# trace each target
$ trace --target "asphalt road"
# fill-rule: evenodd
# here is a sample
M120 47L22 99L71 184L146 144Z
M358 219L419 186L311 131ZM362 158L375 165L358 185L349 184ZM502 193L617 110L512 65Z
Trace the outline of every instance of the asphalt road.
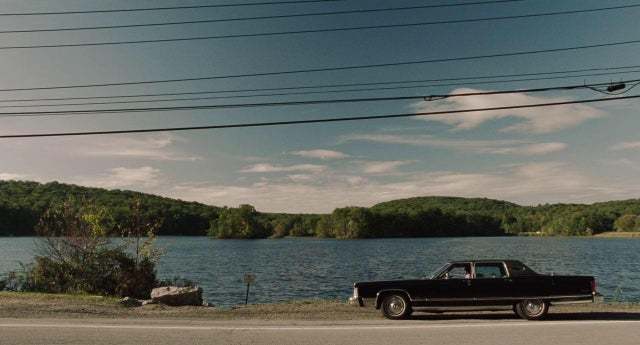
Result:
M635 345L640 344L640 320L562 320L535 322L512 319L483 319L413 320L398 322L382 320L378 321L311 322L294 321L290 322L226 321L208 322L204 321L138 320L102 320L98 319L54 320L0 319L0 345L41 344L45 345L66 344L100 344L136 345L147 344L161 345L170 344L316 344L320 345L337 344L434 344L449 345L472 344L476 345L493 344L526 345L532 344Z

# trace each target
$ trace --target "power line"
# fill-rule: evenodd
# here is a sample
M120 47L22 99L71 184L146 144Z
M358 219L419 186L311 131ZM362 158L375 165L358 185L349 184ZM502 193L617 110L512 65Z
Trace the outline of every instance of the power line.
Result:
M179 127L170 127L139 129L94 131L68 132L32 133L26 134L14 134L0 135L0 139L19 138L51 137L72 136L100 135L159 132L199 130L258 127L321 123L385 119L455 114L476 112L506 110L513 109L534 108L575 104L591 103L640 98L640 94L630 96L622 96L606 98L587 99L583 100L528 104L520 105L480 108L424 112L378 115L356 116L321 118L305 120L296 120L265 122L243 123L216 125Z
M608 47L625 45L638 44L640 40L631 40L627 41L622 41L596 44L567 47L536 50L518 51L513 52L457 57L441 58L422 60L395 62L375 64L314 68L283 71L252 73L222 75L205 77L167 80L161 82L209 80L255 77L309 73L320 72L354 70L402 66L459 61L467 61L474 60L528 55L569 51ZM157 83L160 81L140 81L138 82L126 82L78 85L68 86L0 89L0 91L17 91L36 90L74 88L103 86L130 85L136 85L153 83Z
M551 80L599 76L607 76L615 74L640 73L640 70L631 70L622 72L610 72L563 76L497 80L456 83L404 86L351 89L317 91L290 92L259 94L203 97L164 99L141 100L97 102L69 103L46 104L16 105L0 106L0 108L18 108L72 106L91 105L124 104L188 101L247 98L285 96L318 94L337 93L347 93L369 91L383 91L407 89L453 86L459 87L473 85L478 85L532 81ZM93 98L106 99L132 97L174 95L171 92L166 94L129 95L123 96L107 96L85 97L54 98L11 100L0 100L0 103L51 100L95 99ZM175 93L175 95L193 94L208 94L217 92L191 92ZM602 83L594 85L606 85L609 83Z
M519 2L527 0L497 0L495 1L486 1L446 4L392 7L372 9L364 9L337 11L318 12L276 15L230 18L199 20L181 21L153 23L115 25L73 27L39 29L11 30L0 31L0 34L20 33L55 32L66 31L97 30L165 26L231 22L293 18L355 14L362 14L382 12L413 10L476 5L483 5L499 3ZM621 9L640 6L640 5L629 5L598 9L584 10L587 12Z
M422 99L430 101L456 97L518 93L533 93L560 90L591 89L600 92L596 87L610 85L610 82L602 83L581 84L549 87L494 91L484 91L450 94L445 94L401 96L375 97L350 98L315 100L248 103L224 104L193 106L138 108L94 109L49 111L25 112L0 112L0 117L18 116L23 117L63 115L86 115L137 112L170 111L235 108L307 105L353 103L409 100ZM65 104L31 105L0 106L2 108L45 107L91 105L121 104L159 102L212 99L212 97L202 97L200 98L164 100L130 101ZM633 83L640 82L640 79L618 81L618 83Z
M341 83L314 85L300 85L287 87L222 90L188 92L168 93L142 94L130 95L78 97L40 98L5 100L0 100L0 102L18 102L93 99L145 97L162 96L170 96L204 94L230 93L272 91L327 88L381 85L429 82L441 82L480 79L489 79L530 76L562 74L597 71L610 71L640 68L640 65L631 65L629 66L601 67L585 68L581 69L559 70L547 72L522 73L518 74L505 74L447 78L408 80L375 82L353 83ZM219 78L216 76L206 76L208 77L185 78L143 81L121 82L95 84L63 85L28 88L20 88L0 89L0 92L23 91L34 91L60 89L83 88L115 86L168 83L194 81L201 81ZM566 76L569 77L577 77L603 75L604 74L585 74L587 75ZM633 73L637 71L625 71L620 73ZM615 72L605 74L616 74Z
M469 23L492 21L533 18L540 17L579 14L626 9L640 7L640 4L625 5L589 9L536 13L521 15L517 15L450 20L397 24L362 26L338 28L318 29L261 33L237 34L228 35L208 36L195 39L216 39L239 38L301 34L343 31L352 31L374 29L381 29L422 26ZM3 30L0 34L29 33L75 31L132 28L202 24L242 21L248 21L274 19L299 18L304 17L370 13L408 10L425 9L436 7L440 7L444 5L422 5L420 6L394 7L376 9L337 11L264 16L199 20L165 22L155 23L113 25L55 28ZM453 6L487 4L486 2L477 2L473 3L451 4L446 6ZM188 38L180 38L177 40L190 39Z
M590 12L595 10L588 10L542 13L526 15L466 19L451 21L441 21L403 24L378 25L324 29L313 29L305 30L242 34L197 36L177 38L136 40L116 41L93 42L58 44L21 45L17 46L0 46L0 50L34 49L49 48L65 48L97 46L122 45L177 42L208 40L257 37L276 36L299 34L305 34L329 32L335 32L361 30L376 29L382 29L430 25L463 23L501 20L560 15L575 13ZM632 7L636 7L640 5L627 5Z
M260 6L267 5L301 4L312 3L341 2L346 0L291 0L287 1L277 1L261 2L247 3L225 4L200 5L180 6L155 7L145 8L123 9L86 10L82 11L68 11L46 12L34 12L12 13L0 13L0 16L32 16L55 15L78 14L101 13L133 12L148 11L176 10L189 9L219 8L232 7Z

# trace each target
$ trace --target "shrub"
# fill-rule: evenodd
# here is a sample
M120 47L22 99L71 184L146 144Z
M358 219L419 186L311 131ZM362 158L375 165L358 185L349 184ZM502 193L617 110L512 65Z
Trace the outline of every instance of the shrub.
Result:
M38 232L42 237L39 247L40 255L36 256L34 263L24 269L24 279L19 282L20 290L60 293L86 293L147 298L156 283L155 263L159 254L153 247L154 233L155 227L149 222L144 221L139 217L140 204L132 205L132 219L117 226L105 209L89 206L78 207L76 202L67 202L48 210L38 224ZM122 241L113 241L105 235L111 233L115 227L131 238ZM148 235L143 239L143 234Z

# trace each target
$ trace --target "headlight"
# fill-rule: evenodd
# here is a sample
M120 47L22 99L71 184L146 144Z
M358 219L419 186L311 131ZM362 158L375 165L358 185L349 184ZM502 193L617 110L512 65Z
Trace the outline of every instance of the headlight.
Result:
M358 292L358 288L356 287L354 287L353 292L353 297L356 298L359 296Z

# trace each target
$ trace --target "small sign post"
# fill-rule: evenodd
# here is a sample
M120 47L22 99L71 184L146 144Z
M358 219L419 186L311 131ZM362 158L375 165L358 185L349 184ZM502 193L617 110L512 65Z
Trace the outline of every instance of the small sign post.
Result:
M244 273L244 278L243 280L247 287L246 290L245 305L247 305L249 296L250 286L253 282L254 283L256 278L254 274L246 273L245 275Z

